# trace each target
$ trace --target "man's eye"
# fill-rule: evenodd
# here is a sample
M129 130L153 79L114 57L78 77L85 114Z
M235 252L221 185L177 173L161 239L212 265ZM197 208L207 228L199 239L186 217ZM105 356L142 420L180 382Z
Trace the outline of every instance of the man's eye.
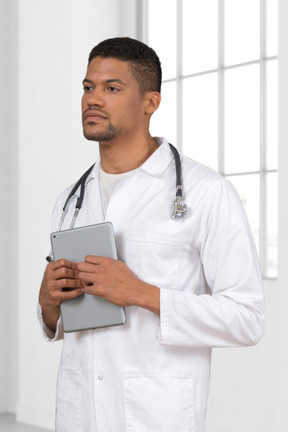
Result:
M84 86L83 88L84 92L90 92L92 89L92 87L90 86Z
M109 86L108 88L107 86L107 90L110 92L118 92L121 90L118 88L113 86Z

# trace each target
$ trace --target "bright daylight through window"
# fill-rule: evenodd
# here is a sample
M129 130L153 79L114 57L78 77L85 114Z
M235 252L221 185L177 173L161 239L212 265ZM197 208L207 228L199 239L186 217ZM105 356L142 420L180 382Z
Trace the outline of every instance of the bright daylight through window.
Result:
M151 128L153 135L164 135L186 155L218 171L229 179L237 189L246 211L255 238L264 278L277 278L277 234L278 204L277 200L278 160L277 97L278 51L277 28L278 0L143 0L141 13L143 17L143 40L153 47L161 59L163 71L162 105L152 122ZM165 25L159 26L159 18L165 14Z

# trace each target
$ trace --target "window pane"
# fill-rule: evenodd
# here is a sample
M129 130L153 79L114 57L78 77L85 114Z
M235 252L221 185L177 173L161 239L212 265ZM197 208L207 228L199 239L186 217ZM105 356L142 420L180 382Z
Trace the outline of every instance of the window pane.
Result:
M267 209L266 207L267 215L267 231L266 236L267 240L266 249L267 256L266 257L266 272L265 276L273 278L277 277L277 269L278 253L277 249L278 237L278 211L277 213L278 205L278 173L271 173L267 175Z
M266 14L267 18L266 24L267 22L267 38L266 36L267 43L266 50L267 56L274 56L278 54L278 0L266 0L267 6L267 10Z
M267 159L266 163L267 169L278 169L278 64L277 60L267 62L267 117L266 122L267 144Z
M227 70L225 74L225 173L230 173L259 170L259 116L259 64Z
M148 23L149 27L149 44L156 52L160 59L162 66L163 80L175 77L176 75L176 43L177 39L176 24L176 0L149 0L149 19ZM165 16L165 23L160 24L163 16Z
M218 105L217 74L212 73L183 80L183 153L187 156L204 164L214 169L217 169L218 160L217 151L217 144L218 130L217 115Z
M230 182L234 185L238 193L244 207L253 234L259 256L259 249L260 227L260 185L259 174L254 175L229 176L228 178Z
M206 70L216 69L218 65L218 2L214 0L183 0L183 74L186 75Z
M153 115L151 119L151 125L150 130L152 136L163 136L164 133L168 141L176 146L176 82L170 82L162 84L162 98L160 106L156 112Z
M260 34L260 0L227 0L225 3L225 64L228 65L250 61L259 58Z

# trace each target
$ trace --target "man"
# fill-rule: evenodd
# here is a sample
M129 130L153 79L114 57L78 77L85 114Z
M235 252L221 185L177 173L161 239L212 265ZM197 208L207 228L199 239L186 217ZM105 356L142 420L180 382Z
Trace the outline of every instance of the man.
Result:
M115 432L175 432L190 431L203 432L208 394L211 351L212 347L248 346L257 343L263 334L264 320L263 294L259 266L251 233L238 196L229 182L213 171L187 158L182 158L183 191L189 212L184 218L170 219L171 203L175 194L175 161L168 143L164 138L152 138L149 132L150 117L160 105L161 67L158 57L153 50L140 42L127 38L115 38L99 43L90 54L86 76L83 81L84 93L82 101L83 127L85 138L99 142L100 157L86 181L85 199L75 225L82 226L108 221L113 223L119 261L88 255L82 264L59 260L48 264L39 293L39 318L47 341L65 338L58 378L56 428L57 432ZM84 293L100 296L118 305L126 307L127 324L120 326L63 334L59 304L66 299L79 296ZM60 196L53 214L52 231L57 229L63 205L72 187ZM62 229L68 229L75 210L70 206ZM62 291L67 287L74 287L74 291Z

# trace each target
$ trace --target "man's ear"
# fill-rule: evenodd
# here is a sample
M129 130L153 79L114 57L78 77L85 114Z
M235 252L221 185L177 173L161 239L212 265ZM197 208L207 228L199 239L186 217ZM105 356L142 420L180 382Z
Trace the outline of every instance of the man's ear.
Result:
M151 116L158 108L160 104L161 100L161 96L159 92L148 92L146 93L145 108L145 114L147 114Z

